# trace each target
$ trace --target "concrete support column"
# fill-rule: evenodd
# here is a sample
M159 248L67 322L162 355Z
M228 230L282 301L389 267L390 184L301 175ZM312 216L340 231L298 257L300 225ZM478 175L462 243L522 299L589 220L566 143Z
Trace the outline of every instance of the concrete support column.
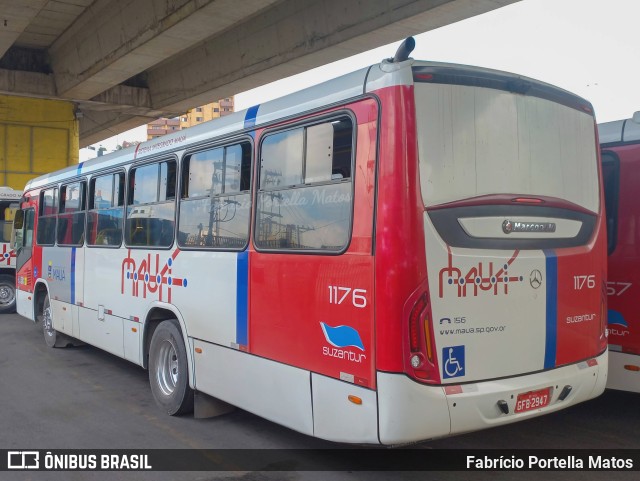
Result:
M77 164L79 159L79 133L78 122L75 117L75 108L72 102L0 95L0 184L19 190L23 189L27 181L34 177L60 169L66 166Z

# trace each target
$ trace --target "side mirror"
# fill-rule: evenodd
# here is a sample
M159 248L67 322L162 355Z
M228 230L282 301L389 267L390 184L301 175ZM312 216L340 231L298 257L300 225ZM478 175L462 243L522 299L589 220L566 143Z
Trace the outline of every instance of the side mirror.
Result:
M22 246L22 231L24 223L24 210L16 210L11 235L10 245L12 249L21 248ZM17 231L19 231L20 235L17 235Z

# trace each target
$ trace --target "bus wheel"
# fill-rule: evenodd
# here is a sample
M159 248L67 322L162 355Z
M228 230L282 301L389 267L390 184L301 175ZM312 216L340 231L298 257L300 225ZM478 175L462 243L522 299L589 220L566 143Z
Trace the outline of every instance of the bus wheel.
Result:
M56 342L58 334L56 330L53 327L53 318L52 311L48 295L46 295L42 304L41 314L38 316L38 320L41 321L42 325L45 342L47 346L52 348L56 346Z
M180 331L178 321L173 319L161 323L153 333L149 353L149 376L152 393L157 404L170 415L184 414L193 410L193 391L189 386L188 378L187 355L184 341Z
M14 277L7 275L0 275L0 314L5 313L15 312L16 302L15 279Z

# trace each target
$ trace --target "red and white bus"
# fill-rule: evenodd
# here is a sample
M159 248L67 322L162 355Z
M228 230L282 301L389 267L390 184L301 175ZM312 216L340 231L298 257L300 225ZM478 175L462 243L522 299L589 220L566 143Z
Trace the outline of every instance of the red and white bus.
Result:
M181 131L32 180L26 187L18 220L18 310L24 317L41 322L48 345L66 344L69 335L148 368L153 397L170 415L188 411L203 393L311 436L342 442L399 444L486 428L553 412L599 395L606 385L606 241L596 128L591 104L573 94L529 78L483 68L416 61L401 52L395 58L305 90L187 130Z
M640 184L640 112L635 112L634 118L604 123L598 125L603 167L603 178L606 206L609 262L608 267L608 284L609 376L607 388L640 392L640 310L638 302L640 279L640 232L636 222L640 215L640 206L636 197L636 190Z
M18 191L8 187L4 186L0 188L0 226L1 230L0 245L0 314L5 313L14 312L16 304L15 289L15 252L10 245L14 215L19 206L19 202L22 196L22 191Z

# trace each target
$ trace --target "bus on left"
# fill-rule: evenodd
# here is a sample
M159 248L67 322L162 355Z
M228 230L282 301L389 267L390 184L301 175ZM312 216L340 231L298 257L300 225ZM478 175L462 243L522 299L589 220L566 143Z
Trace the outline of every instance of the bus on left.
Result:
M9 187L4 186L0 188L0 314L14 312L16 308L15 267L15 263L16 253L10 246L13 222L15 213L19 208L19 203L22 196L22 191L14 190Z

